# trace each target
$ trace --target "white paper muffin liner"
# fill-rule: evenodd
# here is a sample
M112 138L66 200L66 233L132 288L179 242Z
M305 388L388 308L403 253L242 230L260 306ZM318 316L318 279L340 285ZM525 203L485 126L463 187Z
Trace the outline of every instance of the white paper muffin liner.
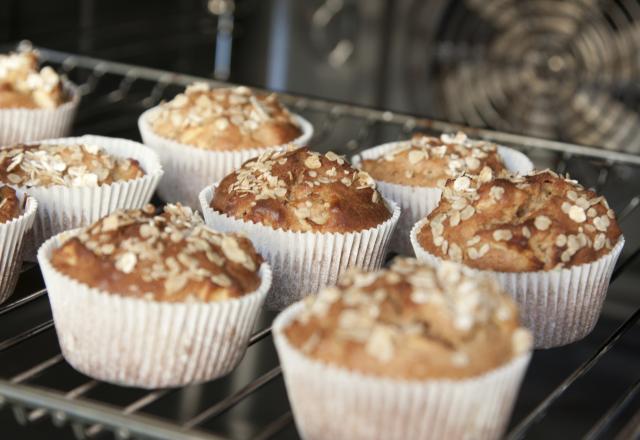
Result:
M50 262L52 253L66 238L80 230L58 234L46 241L38 251L38 259L47 289L62 354L69 364L82 373L102 381L144 388L158 388L182 386L211 380L227 374L236 366L243 356L271 282L271 270L266 262L260 269L261 284L258 289L239 298L221 301L172 303L127 297L92 288L57 271Z
M159 109L155 107L144 112L137 121L144 144L156 150L165 169L165 176L158 188L159 195L166 202L179 202L196 210L200 208L198 197L199 192L206 186L221 180L248 160L270 150L282 148L283 145L234 151L212 151L185 144L160 136L153 131L149 122L151 115ZM303 134L290 143L304 147L313 135L313 128L310 122L298 115L292 114L293 119L299 126Z
M565 345L583 338L591 332L598 321L614 267L624 245L624 237L621 236L618 242L611 251L594 262L556 270L529 272L504 272L476 269L463 265L465 271L471 274L482 274L494 277L506 292L510 294L519 305L523 325L531 330L534 336L534 348L548 348ZM442 259L426 251L417 241L417 234L425 222L424 218L411 229L411 241L418 259L436 267L442 263Z
M129 209L140 208L149 202L163 174L163 169L155 152L139 143L122 139L89 135L78 137L54 139L38 142L44 144L48 143L59 144L89 144L101 146L104 151L118 157L137 159L146 174L142 177L126 181L121 181L95 187L71 187L61 186L39 187L16 187L21 191L27 192L38 200L39 207L32 231L27 237L25 258L34 262L38 247L48 238L62 231L88 225L105 216L119 209Z
M76 86L67 80L63 81L65 93L70 97L68 101L56 108L50 109L28 109L22 108L0 109L0 145L4 145L64 136L69 135L80 99L80 93Z
M18 278L22 260L22 256L24 245L24 237L32 227L36 214L38 203L36 199L25 194L18 192L18 200L24 200L26 196L26 202L22 214L16 218L0 225L0 304L6 301L12 294Z
M518 356L508 363L484 374L470 378L457 380L448 379L404 380L372 376L312 359L289 343L284 330L302 309L303 304L297 303L284 310L274 321L273 334L297 428L303 439L401 440L412 439L497 439L504 433L523 377L531 356L530 351Z
M400 209L395 203L387 201L387 205L392 213L390 218L376 227L356 232L336 233L296 232L272 228L264 225L233 218L212 209L209 205L212 200L217 184L205 188L200 194L200 201L205 221L213 229L224 232L232 231L244 233L252 242L260 254L270 263L274 273L274 285L266 300L267 308L279 310L309 294L315 293L323 287L335 284L339 276L349 267L357 267L367 270L373 270L382 266L391 236L400 215Z
M379 190L385 198L395 201L399 204L402 210L401 216L392 241L391 250L402 255L414 256L409 236L411 229L415 223L433 210L438 205L442 191L438 188L422 187L398 184L375 180ZM512 172L522 174L528 173L534 169L533 164L527 156L516 150L502 146L498 146L498 153L507 169ZM387 143L365 150L352 158L352 164L359 167L362 159L375 159L395 149L399 146L409 143L406 141L400 141Z

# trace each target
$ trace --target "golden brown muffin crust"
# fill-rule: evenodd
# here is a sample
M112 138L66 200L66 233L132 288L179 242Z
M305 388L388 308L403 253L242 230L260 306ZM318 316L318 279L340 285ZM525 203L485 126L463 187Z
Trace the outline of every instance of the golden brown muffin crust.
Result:
M374 180L366 173L353 168L343 157L330 152L323 155L305 148L290 148L284 151L271 151L249 161L221 181L210 204L214 210L236 218L290 231L337 232L341 233L363 230L377 226L392 216L376 188Z
M5 55L0 55L0 108L56 108L64 102L64 96L61 79L52 68L47 66L38 71L39 57L36 51L27 51L19 53L12 53Z
M162 214L155 215L153 205L147 205L144 209L120 211L103 218L86 229L79 235L68 240L53 252L52 263L57 270L76 280L102 290L122 295L169 302L200 301L205 302L235 298L256 290L260 283L259 270L262 260L248 239L238 234L223 234L214 231L205 226L201 218L190 210L179 205L166 205Z
M15 108L33 109L38 108L38 106L29 94L28 95L15 91L13 88L6 84L0 84L0 109Z
M367 374L402 379L463 378L478 375L503 365L516 356L528 350L531 345L531 334L520 327L516 306L510 298L502 292L494 281L483 277L473 278L463 275L460 267L451 263L446 263L436 270L413 259L396 259L390 269L374 272L350 271L339 281L338 286L325 289L315 296L306 297L303 312L283 330L291 343L312 358Z
M375 159L363 159L361 168L369 173L374 179L385 182L404 185L424 187L442 187L448 179L458 176L466 172L471 174L490 173L497 176L506 171L495 144L483 141L471 141L463 132L459 132L455 135L444 134L439 137L433 137L418 133L409 141L403 142L391 151Z
M137 160L121 158L111 155L98 146L94 145L79 145L35 144L33 145L18 145L5 148L0 150L0 181L8 184L31 187L36 186L48 186L59 185L72 187L101 185L130 180L142 177L145 173Z
M8 186L1 185L0 188L0 225L18 217L21 213L20 202L14 189Z
M286 108L280 104L275 94L266 95L254 93L247 87L221 88L211 89L207 83L196 83L187 87L185 93L177 95L173 100L161 105L158 111L152 113L151 125L154 132L164 137L186 144L209 150L226 151L277 146L286 144L303 134Z
M610 252L622 235L614 214L604 198L583 187L576 182L547 170L520 177L512 176L484 182L471 176L462 176L448 183L438 207L428 215L427 222L418 233L417 239L424 249L439 257L463 263L474 268L507 272L525 272L569 267L592 262Z

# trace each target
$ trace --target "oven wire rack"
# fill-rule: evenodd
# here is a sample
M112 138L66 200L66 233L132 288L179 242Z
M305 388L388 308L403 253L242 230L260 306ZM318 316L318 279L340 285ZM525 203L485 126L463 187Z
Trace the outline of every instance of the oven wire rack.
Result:
M100 383L73 371L60 354L37 265L25 262L14 298L0 307L0 324L6 321L16 322L0 333L0 362L15 364L15 371L0 376L0 408L12 411L19 424L28 425L48 419L56 426L71 430L78 440L109 436L119 438L217 439L226 437L217 434L215 421L226 413L240 407L259 390L269 388L269 398L279 401L283 409L267 415L258 429L233 428L231 437L246 438L296 437L292 414L287 403L279 367L270 340L270 322L274 315L266 314L261 320L261 327L250 339L250 350L262 344L267 347L243 360L241 366L248 362L247 358L271 357L273 362L265 369L250 369L210 384L216 396L208 399L209 390L204 391L209 403L190 411L159 415L149 409L167 400L177 400L182 408L194 399L202 401L202 391L195 387L184 390L133 390ZM310 145L321 150L329 147L341 153L352 154L363 148L387 141L406 138L415 130L437 133L463 129L471 136L515 147L530 155L535 162L562 172L570 171L588 185L600 190L606 189L629 243L612 277L612 284L633 265L640 251L640 237L633 233L633 222L640 200L640 157L616 151L545 140L519 135L465 127L403 114L283 93L282 98L287 105L312 121L316 132ZM216 85L226 84L202 78L64 53L40 48L43 60L61 70L80 86L83 99L74 130L78 132L137 138L136 119L142 111L172 96L193 81L209 81ZM617 328L543 399L537 402L528 413L513 423L507 437L511 439L525 438L536 425L543 423L547 412L567 391L578 384L618 343L640 320L640 308L621 319ZM640 376L592 425L585 438L593 439L611 435L614 426L619 439L640 437ZM103 388L125 395L113 400L96 397L95 392ZM55 381L43 385L45 375L67 381L61 390ZM240 414L263 414L271 409L264 407L257 412L249 407L239 410Z

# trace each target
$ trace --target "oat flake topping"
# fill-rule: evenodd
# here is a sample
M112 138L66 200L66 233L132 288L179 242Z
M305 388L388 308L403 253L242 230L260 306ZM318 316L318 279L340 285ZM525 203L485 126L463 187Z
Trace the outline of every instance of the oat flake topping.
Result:
M506 170L498 154L497 145L490 142L471 140L462 131L455 134L444 134L439 137L434 137L423 134L417 134L409 141L399 143L399 145L376 160L372 159L363 160L363 168L372 174L376 179L393 183L405 184L419 186L443 186L447 179L457 177L464 173L482 175L486 181Z
M151 114L151 122L155 131L163 136L188 144L214 149L210 143L215 143L227 149L281 145L298 137L301 133L289 111L280 104L275 94L264 95L255 93L249 88L242 86L230 88L211 88L207 83L197 82L187 87L184 93L178 95L170 101L159 106L158 110Z
M254 290L259 283L257 272L262 261L247 238L236 234L225 234L213 231L204 224L200 216L189 208L171 204L165 206L163 214L155 215L155 209L151 204L140 210L125 210L116 212L100 220L66 243L54 260L68 269L74 277L89 277L88 283L99 282L101 287L110 286L114 292L167 301L205 301L229 298ZM90 263L94 259L101 265L100 280L91 279L91 273L95 267ZM79 258L78 248L92 253L84 258ZM110 273L107 267L112 264L115 271Z
M370 224L378 217L388 218L390 214L376 188L375 182L369 174L354 168L342 157L332 152L324 154L291 145L280 151L275 150L264 153L257 158L249 161L222 181L212 202L212 208L230 214L238 213L254 221L253 212L280 227L288 226L274 221L290 222L290 227L301 230L310 230L325 227L332 227L330 219L335 216L337 222L361 223L365 229L381 222ZM376 218L366 219L367 214Z
M96 145L89 145L35 144L33 145L18 145L0 150L0 180L13 185L30 187L59 185L73 187L95 186L142 177L144 172L136 160L115 157Z
M620 234L613 211L609 207L606 200L581 186L575 180L560 176L549 169L532 173L526 176L508 175L487 183L477 176L465 175L452 180L444 190L440 205L429 215L426 223L419 233L418 240L429 251L442 257L483 269L514 271L548 270L593 261L615 245ZM501 267L493 266L495 260L501 263Z
M302 348L308 355L323 351L322 340L331 341L332 350L339 352L335 345L350 347L349 351L363 350L374 362L384 365L414 356L447 353L442 366L455 370L470 367L469 362L478 356L474 339L478 334L482 338L493 335L496 345L506 341L506 357L510 358L530 349L531 339L529 333L518 325L518 312L513 302L492 279L471 277L464 274L458 264L446 263L435 269L411 259L396 259L389 269L375 272L349 271L339 282L337 286L324 289L316 296L307 297L302 311L297 318L297 324L312 331ZM415 366L410 368L417 376L433 373Z
M4 55L0 54L0 89L6 89L26 95L30 96L38 107L45 108L54 108L61 104L63 100L62 88L60 78L56 72L49 66L44 67L38 71L38 54L34 51L26 51L19 53L12 53Z

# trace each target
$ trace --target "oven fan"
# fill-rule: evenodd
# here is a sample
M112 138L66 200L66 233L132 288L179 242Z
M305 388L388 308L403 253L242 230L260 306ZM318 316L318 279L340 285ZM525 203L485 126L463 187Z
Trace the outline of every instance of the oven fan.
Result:
M606 1L588 0L479 0L422 2L415 0L409 13L408 75L426 75L435 90L411 90L415 108L457 122L631 152L640 152L640 2L633 0ZM425 19L435 31L431 36L425 35ZM424 108L423 102L435 103L436 108ZM441 7L432 9L433 3L440 3ZM425 49L428 55L425 63Z

